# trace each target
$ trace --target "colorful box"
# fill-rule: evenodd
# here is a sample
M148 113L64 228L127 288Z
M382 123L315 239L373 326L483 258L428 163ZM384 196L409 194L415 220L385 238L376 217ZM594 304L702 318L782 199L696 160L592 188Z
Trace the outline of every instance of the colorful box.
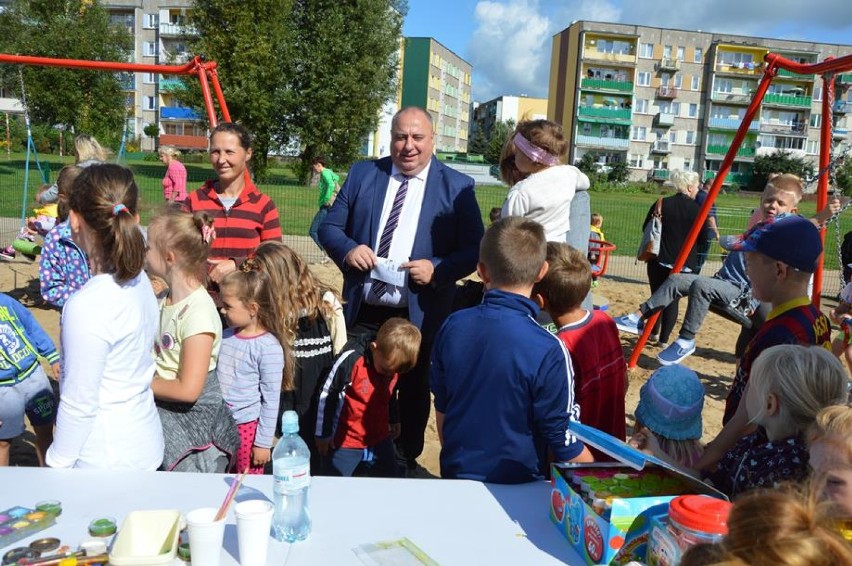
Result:
M552 469L552 486L550 506L550 517L579 554L584 557L588 565L623 565L633 560L645 562L652 517L667 513L669 501L679 494L704 494L726 499L725 495L663 461L642 453L610 435L579 423L571 422L569 429L578 438L613 457L617 462L582 464L553 464Z

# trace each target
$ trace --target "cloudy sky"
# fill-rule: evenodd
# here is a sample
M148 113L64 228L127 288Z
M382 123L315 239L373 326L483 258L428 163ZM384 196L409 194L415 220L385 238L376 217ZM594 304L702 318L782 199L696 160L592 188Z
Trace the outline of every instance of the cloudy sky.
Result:
M473 65L473 94L475 100L484 101L500 95L523 94L546 97L552 36L577 20L591 20L769 37L852 44L852 0L521 0L409 0L409 12L403 29L406 36L432 36Z

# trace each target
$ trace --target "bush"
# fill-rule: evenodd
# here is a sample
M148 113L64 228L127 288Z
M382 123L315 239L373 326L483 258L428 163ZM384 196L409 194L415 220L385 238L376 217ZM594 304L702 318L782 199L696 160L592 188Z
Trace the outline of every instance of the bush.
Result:
M769 176L774 173L788 173L798 176L803 179L807 179L813 176L814 172L813 165L804 158L796 157L792 153L785 151L778 151L773 154L756 156L753 167L753 176L749 185L749 189L753 191L760 192L764 189L768 181Z

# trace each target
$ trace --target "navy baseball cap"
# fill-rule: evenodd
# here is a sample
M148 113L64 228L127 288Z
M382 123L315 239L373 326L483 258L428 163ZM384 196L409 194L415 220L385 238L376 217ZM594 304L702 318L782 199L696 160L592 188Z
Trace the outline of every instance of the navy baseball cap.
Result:
M732 251L745 251L758 252L803 272L814 273L823 248L819 232L815 225L809 220L797 215L789 215L775 220L758 223L743 235L730 238L724 238L719 242L722 248Z

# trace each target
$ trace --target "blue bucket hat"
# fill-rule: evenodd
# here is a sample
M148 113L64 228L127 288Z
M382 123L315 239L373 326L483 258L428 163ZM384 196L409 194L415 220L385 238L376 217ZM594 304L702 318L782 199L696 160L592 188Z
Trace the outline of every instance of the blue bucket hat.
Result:
M743 235L720 240L720 247L732 251L758 252L806 273L814 273L823 248L819 232L811 221L797 215L789 215L782 218L777 218L773 221L766 221L757 224Z
M657 369L640 389L640 400L635 412L635 418L657 435L673 440L701 439L702 434L702 411L704 403L705 389L695 372L688 368L679 364L674 364Z

